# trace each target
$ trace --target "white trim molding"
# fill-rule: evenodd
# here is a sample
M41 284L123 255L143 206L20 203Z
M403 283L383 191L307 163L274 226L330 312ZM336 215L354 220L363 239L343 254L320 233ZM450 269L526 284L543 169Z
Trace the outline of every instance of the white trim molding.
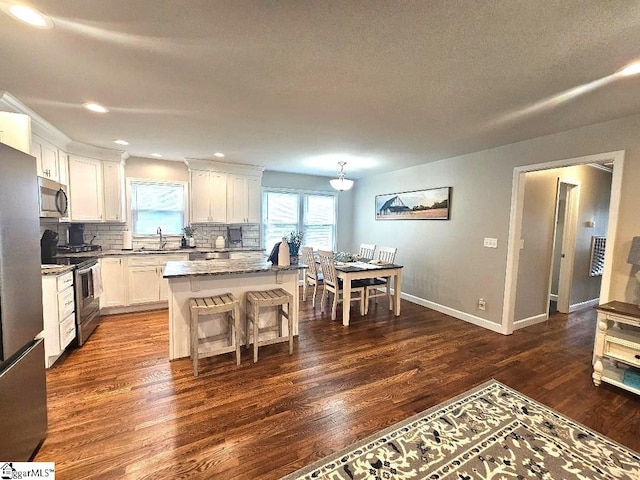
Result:
M512 333L514 329L515 303L523 212L525 177L525 173L542 170L597 163L613 163L613 170L607 236L607 246L600 295L600 302L609 302L610 285L615 249L621 190L625 151L620 150L590 155L553 161L539 164L516 167L514 168L508 243L503 310L502 315L502 331L507 334Z
M518 329L524 328L529 326L547 321L549 317L546 313L536 315L523 319L515 321L513 327L514 331Z
M569 313L571 313L589 308L595 307L596 306L600 303L600 299L598 298L594 298L596 299L593 299L581 302L575 304L571 304L569 307Z
M427 300L419 297L404 293L401 293L401 298L413 303L423 306L458 319L501 334L505 334L501 325L487 320L483 318L433 302Z

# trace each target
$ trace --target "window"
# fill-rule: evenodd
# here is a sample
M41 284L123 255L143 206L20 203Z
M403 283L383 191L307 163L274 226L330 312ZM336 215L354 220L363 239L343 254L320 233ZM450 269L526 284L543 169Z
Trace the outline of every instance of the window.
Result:
M313 247L314 249L333 250L336 243L336 197L332 194L311 193L291 191L274 191L263 191L263 231L264 247L269 251L275 243L279 241L291 231L298 230L304 232L303 245Z
M167 182L130 179L131 228L134 235L155 235L160 226L164 235L178 235L182 233L182 229L186 224L186 184L182 182Z

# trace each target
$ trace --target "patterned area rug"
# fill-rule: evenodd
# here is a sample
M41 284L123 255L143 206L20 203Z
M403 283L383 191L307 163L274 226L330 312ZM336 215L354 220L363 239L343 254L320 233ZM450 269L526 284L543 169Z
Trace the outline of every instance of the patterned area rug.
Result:
M358 479L425 479L436 480L517 479L539 479L548 480L575 479L587 480L640 479L640 455L513 390L496 381L492 380L468 392L399 423L348 448L285 477L284 480L303 479L353 480Z

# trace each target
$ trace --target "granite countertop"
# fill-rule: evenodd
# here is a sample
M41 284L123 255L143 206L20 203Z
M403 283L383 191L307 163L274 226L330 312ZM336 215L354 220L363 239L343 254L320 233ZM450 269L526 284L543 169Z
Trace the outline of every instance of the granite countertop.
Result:
M164 271L164 278L171 278L195 276L210 275L222 275L285 271L300 270L308 267L302 264L291 265L286 267L273 266L270 262L265 259L217 259L215 260L177 261L167 262Z
M213 252L265 252L265 249L258 247L228 247L219 249L213 248L172 248L160 250L148 249L118 250L120 249L108 250L100 250L85 252L58 254L57 257L72 257L76 258L91 257L98 257L98 258L110 256L133 255L147 255L170 254L187 254L191 252L202 252L206 253Z
M73 271L75 269L75 265L41 265L41 274L44 276L55 276L63 274L69 272Z

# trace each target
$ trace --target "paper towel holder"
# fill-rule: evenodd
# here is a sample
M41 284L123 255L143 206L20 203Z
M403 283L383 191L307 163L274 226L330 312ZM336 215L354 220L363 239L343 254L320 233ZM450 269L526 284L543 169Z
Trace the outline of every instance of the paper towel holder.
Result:
M132 250L132 236L131 231L127 230L123 230L123 245L122 249L125 250Z

